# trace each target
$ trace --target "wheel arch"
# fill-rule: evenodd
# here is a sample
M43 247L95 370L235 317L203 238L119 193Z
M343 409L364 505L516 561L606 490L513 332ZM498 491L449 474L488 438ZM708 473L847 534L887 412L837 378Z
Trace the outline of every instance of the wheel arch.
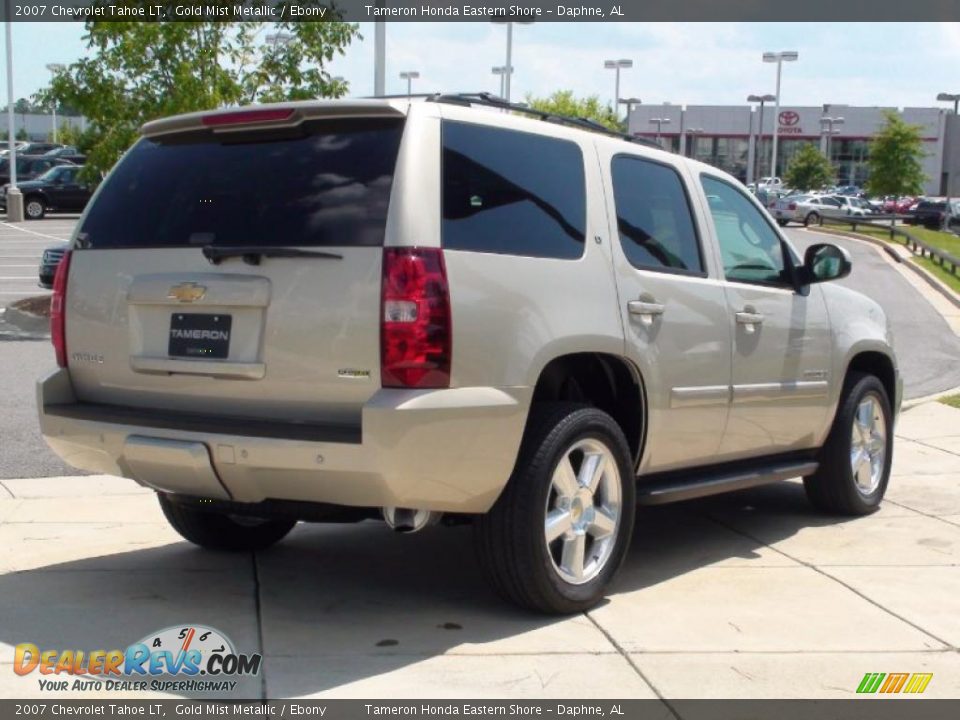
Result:
M861 350L855 353L848 362L844 375L844 383L854 371L873 375L879 379L885 390L892 408L896 414L899 403L897 373L895 364L892 358L886 353L874 349L872 350Z
M554 402L558 401L587 402L609 414L620 426L626 438L636 467L640 459L646 434L646 393L642 377L636 366L624 357L608 353L594 352L578 352L559 356L552 359L542 368L533 391L532 402Z

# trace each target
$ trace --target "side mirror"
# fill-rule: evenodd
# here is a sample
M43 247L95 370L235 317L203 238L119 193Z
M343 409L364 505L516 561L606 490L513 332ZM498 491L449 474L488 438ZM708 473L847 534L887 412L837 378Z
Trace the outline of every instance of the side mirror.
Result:
M809 246L804 255L803 276L804 284L809 284L839 279L848 276L852 269L852 263L850 255L846 250L836 245L828 243L819 243Z

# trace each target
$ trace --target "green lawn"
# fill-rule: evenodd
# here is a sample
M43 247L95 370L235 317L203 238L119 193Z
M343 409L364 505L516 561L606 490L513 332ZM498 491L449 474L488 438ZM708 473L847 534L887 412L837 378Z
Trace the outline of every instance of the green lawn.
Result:
M960 409L960 394L949 396L940 398L939 402L952 407Z

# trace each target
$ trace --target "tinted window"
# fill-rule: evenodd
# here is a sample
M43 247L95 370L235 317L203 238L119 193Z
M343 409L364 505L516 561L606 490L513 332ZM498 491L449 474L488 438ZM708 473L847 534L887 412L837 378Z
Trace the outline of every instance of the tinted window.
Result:
M701 273L703 269L697 236L683 184L676 171L667 166L633 157L618 156L612 162L612 176L620 242L628 261L637 268L664 269Z
M576 144L539 135L446 121L443 125L443 246L451 249L569 259L583 255L586 211L582 152Z
M208 130L141 140L128 153L112 173L82 225L80 239L93 248L197 246L209 245L376 246L383 242L391 184L403 126L395 120L353 119L333 121L314 121L294 130L224 133L217 135Z
M701 176L702 187L709 198L715 198L709 204L721 252L725 276L728 280L768 284L786 282L786 276L782 243L759 209L744 195L730 184L708 176Z

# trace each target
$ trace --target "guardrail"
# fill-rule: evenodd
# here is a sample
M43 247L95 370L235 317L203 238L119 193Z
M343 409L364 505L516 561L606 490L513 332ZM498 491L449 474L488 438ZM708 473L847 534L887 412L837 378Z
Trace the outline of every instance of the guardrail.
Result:
M902 237L906 246L916 255L929 258L957 278L960 265L960 258L927 243L895 224L897 220L901 220L906 216L900 215L871 215L867 216L850 216L843 218L826 218L821 215L818 223L821 227L825 225L840 225L851 226L853 232L857 232L857 227L869 227L887 231L891 240L898 236ZM877 221L889 221L888 225Z

